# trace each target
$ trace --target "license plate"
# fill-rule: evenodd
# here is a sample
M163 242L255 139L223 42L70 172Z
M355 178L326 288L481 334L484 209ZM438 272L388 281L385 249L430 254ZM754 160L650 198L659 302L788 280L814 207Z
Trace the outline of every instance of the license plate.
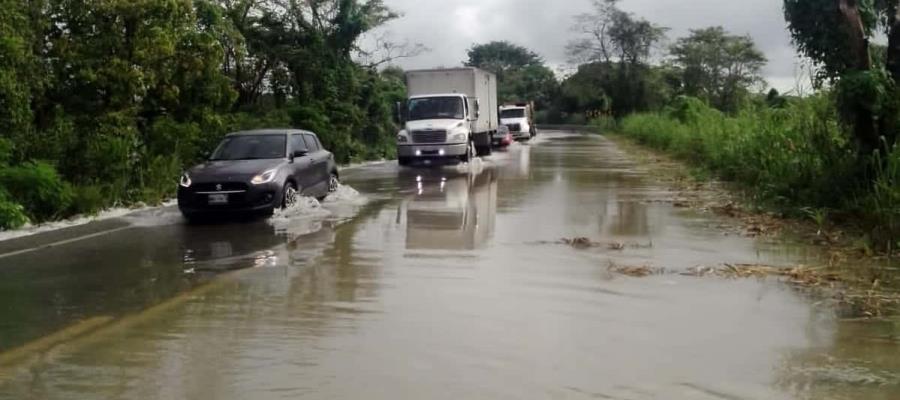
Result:
M211 205L223 205L228 204L228 195L226 194L211 194L208 198L208 203Z

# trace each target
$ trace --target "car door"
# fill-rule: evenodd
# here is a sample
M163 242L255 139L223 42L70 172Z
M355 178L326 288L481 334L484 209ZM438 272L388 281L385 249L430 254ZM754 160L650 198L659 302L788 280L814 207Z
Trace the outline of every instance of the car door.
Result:
M328 165L328 159L327 154L322 148L317 138L311 134L304 134L304 138L307 146L310 150L310 154L312 165L312 170L310 174L314 183L311 187L314 187L318 194L322 195L327 194L327 188L329 176Z
M306 155L299 157L294 157L291 167L292 174L299 187L301 194L305 194L316 182L310 178L309 170L312 168L312 159L309 148L302 134L293 134L290 141L291 145L291 154L297 154L297 152L306 152Z

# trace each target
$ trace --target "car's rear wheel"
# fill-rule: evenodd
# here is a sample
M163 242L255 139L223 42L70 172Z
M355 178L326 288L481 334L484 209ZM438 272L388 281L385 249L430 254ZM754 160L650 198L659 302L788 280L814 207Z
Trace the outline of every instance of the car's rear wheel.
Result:
M291 182L287 182L283 190L282 208L286 209L291 207L297 204L299 193L295 185Z
M327 191L326 195L317 198L317 200L321 202L325 200L329 194L335 193L338 189L340 185L339 177L336 172L331 172L329 178Z
M201 218L198 214L187 212L182 211L182 215L185 220L188 224L197 224L201 222L202 222Z

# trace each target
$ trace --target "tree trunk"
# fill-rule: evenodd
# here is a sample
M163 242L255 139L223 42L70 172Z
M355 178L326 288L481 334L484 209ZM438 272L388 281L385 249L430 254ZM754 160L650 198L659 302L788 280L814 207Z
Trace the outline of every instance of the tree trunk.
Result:
M869 47L869 43L860 14L858 0L837 0L839 10L844 20L844 26L847 36L851 60L851 68L857 71L868 71L872 69L872 62ZM859 148L859 152L863 155L871 155L879 146L879 139L874 116L870 110L857 106L853 112L854 116L853 120L854 132Z
M844 27L847 31L849 44L854 68L861 71L870 70L872 65L868 41L858 6L858 0L838 0L839 9L845 21Z
M896 88L900 87L900 0L895 0L895 5L896 9L894 15L892 15L889 21L890 27L888 39L886 69L893 80ZM892 146L896 140L898 134L897 129L897 124L893 121L883 121L882 131L882 135L886 137L887 145Z
M890 29L888 37L887 60L887 69L896 83L900 83L900 4L896 5L897 10L890 20Z

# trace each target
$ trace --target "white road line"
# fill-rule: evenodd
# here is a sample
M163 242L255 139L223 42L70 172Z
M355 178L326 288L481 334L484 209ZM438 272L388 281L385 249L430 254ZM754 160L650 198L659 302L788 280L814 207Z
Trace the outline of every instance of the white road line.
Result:
M132 228L132 226L128 226L102 231L87 235L69 239L63 240L42 245L26 249L24 249L8 253L0 254L0 259L12 257L37 251L60 246L85 240L118 232Z

